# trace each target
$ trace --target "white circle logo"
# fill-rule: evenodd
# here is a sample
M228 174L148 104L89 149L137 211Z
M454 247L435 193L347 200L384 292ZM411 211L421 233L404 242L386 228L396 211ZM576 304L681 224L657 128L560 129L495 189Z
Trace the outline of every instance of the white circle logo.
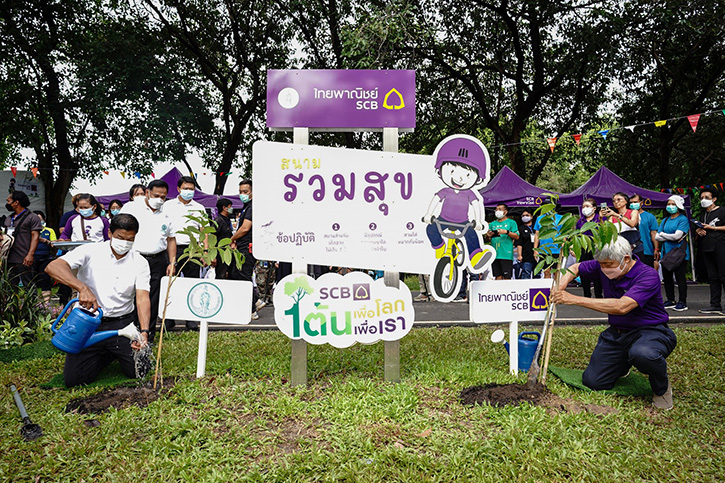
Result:
M209 318L214 316L220 311L223 304L223 296L220 290L213 284L207 282L203 282L196 285L189 291L187 299L187 304L191 312L199 318Z
M291 109L297 106L299 102L299 93L295 89L290 87L286 87L279 92L278 97L278 101L281 106L286 109Z

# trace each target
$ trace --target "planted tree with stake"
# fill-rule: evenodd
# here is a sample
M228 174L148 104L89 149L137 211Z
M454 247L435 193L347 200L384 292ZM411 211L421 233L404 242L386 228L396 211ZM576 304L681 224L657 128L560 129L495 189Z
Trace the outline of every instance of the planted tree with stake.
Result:
M230 247L231 242L230 238L217 239L215 227L207 216L188 214L184 216L191 222L185 228L177 232L187 235L189 239L189 245L177 259L181 266L170 278L166 294L162 316L161 330L157 352L156 368L154 379L154 390L160 375L161 365L161 353L165 328L166 315L171 289L174 283L178 279L178 275L188 263L193 263L202 267L212 267L218 260L227 265L235 264L240 270L245 259L239 251Z
M533 273L538 274L544 269L553 270L554 286L558 286L560 276L568 270L564 264L570 252L579 261L583 252L589 252L593 253L617 239L618 234L617 227L612 223L607 221L595 222L586 222L579 228L575 227L579 218L571 213L563 214L557 223L556 216L556 207L557 195L546 193L551 197L552 203L543 205L535 211L535 215L540 216L539 221L541 228L539 232L539 239L553 239L553 243L536 249L540 259ZM541 383L545 384L551 350L553 328L556 314L554 304L549 303L542 333L528 376L528 385L534 385L539 377ZM545 344L545 349L542 372L538 362L541 349ZM558 255L554 254L553 246L559 249Z

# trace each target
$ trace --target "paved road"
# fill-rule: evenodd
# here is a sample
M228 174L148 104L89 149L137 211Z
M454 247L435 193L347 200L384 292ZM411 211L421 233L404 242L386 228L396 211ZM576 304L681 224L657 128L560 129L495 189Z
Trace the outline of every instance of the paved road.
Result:
M471 326L476 325L469 321L469 307L467 303L457 303L421 302L415 304L416 326L445 326L454 325ZM689 284L688 289L688 302L689 310L681 312L669 310L670 322L674 324L687 323L725 323L725 316L717 316L700 314L697 310L709 307L709 285ZM559 306L557 310L556 324L567 325L581 325L602 324L606 323L606 315L582 308L573 306ZM274 321L274 309L271 305L259 311L260 318L247 326L226 326L214 324L210 324L210 330L277 330ZM571 288L570 291L578 295L582 295L582 288Z

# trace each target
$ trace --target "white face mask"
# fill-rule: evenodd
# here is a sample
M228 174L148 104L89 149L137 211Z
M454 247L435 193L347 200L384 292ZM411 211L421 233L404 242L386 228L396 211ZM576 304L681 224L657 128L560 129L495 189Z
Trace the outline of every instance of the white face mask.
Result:
M531 221L531 217L529 216L522 216L521 218L522 222L527 223Z
M149 206L154 210L159 210L163 205L165 200L162 198L149 198L148 201Z
M122 240L112 237L111 240L111 246L114 251L115 252L120 255L125 255L132 247L133 241Z
M623 273L626 266L628 262L624 261L624 266L620 265L616 267L611 268L607 268L601 267L602 274L603 272L607 278L611 279L615 279L620 277Z
M582 210L583 215L587 217L592 215L594 212L594 208L590 207L583 207Z
M504 212L500 210L496 210L495 213L495 217L498 219L504 218L505 214Z
M192 200L194 196L195 190L181 190L179 193L182 199L186 201L188 201Z
M707 199L702 199L700 202L702 208L706 208L706 209L713 205L713 200Z

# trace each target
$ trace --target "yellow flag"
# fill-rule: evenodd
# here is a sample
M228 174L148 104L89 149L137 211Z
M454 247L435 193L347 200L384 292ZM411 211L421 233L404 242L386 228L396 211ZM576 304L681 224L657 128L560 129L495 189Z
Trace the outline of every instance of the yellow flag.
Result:
M667 124L667 120L659 120L661 121L657 121L654 123L656 127L661 127Z

